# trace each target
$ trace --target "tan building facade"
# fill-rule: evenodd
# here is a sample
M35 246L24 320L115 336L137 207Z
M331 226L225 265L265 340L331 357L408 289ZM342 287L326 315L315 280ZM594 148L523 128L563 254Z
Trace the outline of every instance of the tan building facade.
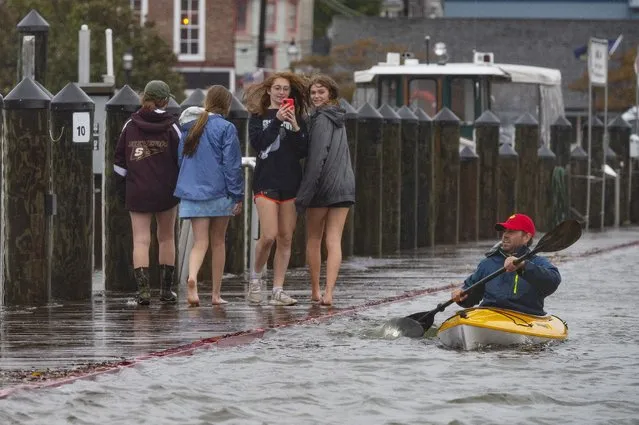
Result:
M288 70L291 61L311 53L313 32L313 16L314 0L267 0L265 43L265 71ZM260 0L235 0L236 4L235 45L235 68L238 75L246 78L257 70L258 43L260 10Z

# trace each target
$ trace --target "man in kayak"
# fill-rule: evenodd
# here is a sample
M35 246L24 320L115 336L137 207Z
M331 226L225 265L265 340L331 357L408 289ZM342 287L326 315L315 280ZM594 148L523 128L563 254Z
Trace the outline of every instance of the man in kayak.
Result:
M513 214L505 222L496 224L495 229L502 232L501 245L487 253L486 258L481 261L473 274L466 279L462 289L457 289L452 292L452 299L461 306L466 308L474 306L481 301L480 306L495 307L513 310L532 315L544 316L544 298L552 294L560 284L561 278L559 270L544 257L536 255L517 265L513 264L515 260L528 252L535 234L535 226L531 218L523 214ZM498 276L485 284L484 288L475 288L467 294L462 294L462 290L470 287L483 278L504 267L507 272Z

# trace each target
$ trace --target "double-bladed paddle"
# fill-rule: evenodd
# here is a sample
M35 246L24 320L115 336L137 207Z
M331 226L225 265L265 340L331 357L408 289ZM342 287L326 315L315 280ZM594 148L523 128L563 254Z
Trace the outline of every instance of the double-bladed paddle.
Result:
M566 220L561 223L542 237L533 249L526 254L516 259L513 264L517 265L539 252L556 252L567 248L573 244L581 237L582 230L582 226L577 220ZM452 298L444 303L438 304L436 308L430 311L415 313L405 317L391 320L389 325L397 328L402 335L415 338L423 336L425 331L429 329L433 324L435 314L443 311L454 302ZM482 287L489 281L502 274L507 270L503 267L494 272L462 291L462 296Z

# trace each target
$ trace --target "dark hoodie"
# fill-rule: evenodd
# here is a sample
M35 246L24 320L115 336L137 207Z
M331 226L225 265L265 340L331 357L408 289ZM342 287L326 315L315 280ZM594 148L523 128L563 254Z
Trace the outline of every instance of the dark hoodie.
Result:
M173 196L176 185L178 173L178 147L180 136L180 131L175 117L165 111L143 108L133 114L123 127L115 152L114 163L115 178L125 178L126 184L126 199L125 206L127 210L139 212L160 212L170 209L180 201Z
M329 105L321 107L311 116L311 120L309 136L309 150L302 182L295 201L299 213L310 207L327 207L335 204L347 202L355 202L355 179L350 159L350 155L344 121L345 110L338 106Z

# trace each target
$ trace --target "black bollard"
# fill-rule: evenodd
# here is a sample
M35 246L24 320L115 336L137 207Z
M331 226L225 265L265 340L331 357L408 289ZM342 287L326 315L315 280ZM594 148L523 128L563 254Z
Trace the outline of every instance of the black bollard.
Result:
M250 243L251 203L251 189L246 182L250 182L246 168L244 174L245 183L244 187L245 191L245 195L242 214L230 219L226 236L226 255L225 270L227 273L242 274L249 268L249 264L247 263ZM237 130L242 156L246 156L248 140L248 122L250 115L248 111L237 98L233 95L230 112L227 119L234 124Z
M464 212L460 215L459 222L459 241L477 241L479 237L479 157L470 147L466 146L460 153L460 166L459 191L460 189L459 211Z
M341 107L346 111L345 118L345 125L347 136L351 163L354 173L356 173L357 136L358 126L358 120L357 111L343 98L339 100L339 102ZM354 235L355 209L351 208L347 217L343 232L342 241L342 254L344 258L352 256L354 252Z
M524 113L515 123L515 146L519 156L519 169L516 204L516 212L524 213L534 218L538 216L537 208L538 204L538 186L539 176L538 167L539 127L537 120L530 113Z
M202 107L204 103L206 95L205 91L201 89L195 89L180 105L181 110L183 111L189 107L195 106Z
M381 203L382 195L381 191L382 173L382 115L367 102L358 111L357 155L355 221L355 239L354 250L355 255L380 257L381 253Z
M499 147L498 167L497 178L498 178L497 212L498 217L500 217L500 221L505 219L516 212L517 181L519 168L519 154L514 150L510 144L506 143ZM493 231L493 236L499 235L494 229L494 223L490 226Z
M400 248L401 216L401 125L400 117L389 105L384 104L378 110L383 119L382 144L382 225L382 254L391 254L397 252Z
M586 152L581 146L577 145L571 152L571 156L568 175L569 203L572 215L583 222L586 218L586 202L587 168L588 156Z
M561 116L551 125L550 132L551 133L550 140L550 148L555 155L557 160L557 165L561 167L565 167L569 164L571 155L570 151L570 147L572 139L572 125L565 117Z
M179 104L171 97L167 106L165 109L168 113L173 115L177 118L179 118L180 114L181 114L182 110Z
M93 258L93 221L94 217L93 194L94 183L93 166L93 142L92 138L94 103L75 83L69 83L51 100L52 135L56 139L52 144L52 171L53 191L57 199L57 213L53 218L53 250L51 274L51 296L57 299L70 300L91 299L92 290Z
M18 24L17 28L19 35L19 56L18 67L20 74L22 74L22 48L24 41L24 36L32 35L35 39L35 48L34 79L43 85L46 85L47 59L49 23L36 11L32 9ZM24 75L19 75L20 79Z
M401 198L400 245L400 249L415 249L417 246L417 192L418 124L417 116L406 106L402 106L397 112L401 120L401 183L400 188Z
M604 155L604 144L603 140L604 134L604 126L600 119L595 116L592 122L592 128L590 173L594 178L590 178L590 203L588 213L588 220L587 227L595 229L603 228L602 214L603 190L603 185L605 178L603 173ZM588 126L588 121L586 120L583 130L583 134L587 136ZM588 189L586 187L586 198ZM588 143L586 138L585 143Z
M418 119L417 165L417 222L416 226L417 246L422 247L430 246L431 240L430 236L432 232L431 223L432 223L430 207L430 193L432 186L432 140L433 135L432 126L432 119L420 108L416 108L414 111Z
M4 263L3 273L4 279L4 294L2 305L42 305L48 303L50 296L49 288L51 249L51 217L55 212L55 198L50 192L50 148L51 142L48 123L50 100L49 96L41 90L32 78L26 77L4 98L5 137L2 149L3 176L2 181L2 212Z
M552 182L554 170L557 164L557 159L555 155L545 143L539 148L537 153L538 161L538 171L539 175L538 184L538 212L535 220L536 229L542 232L548 232L553 226L555 212L553 206L553 200L555 196L553 189L558 187L557 185L553 186ZM557 174L554 178L558 178Z
M499 118L488 109L475 121L475 129L476 149L479 160L479 199L478 238L485 239L491 239L495 236L494 224L500 221L502 218L498 216L496 207L498 195L498 167L500 139L499 141L500 122Z
M619 115L614 121L610 123L608 128L609 132L609 146L617 155L620 173L620 209L619 218L620 224L626 225L630 223L630 210L631 174L630 142L631 126Z
M433 119L434 133L432 156L433 160L433 190L431 194L431 214L433 218L431 238L431 245L438 244L456 244L459 239L459 179L460 165L459 160L460 122L458 117L448 108L444 107Z
M105 150L105 163L103 179L104 184L103 197L105 230L105 252L104 269L105 289L131 292L137 288L133 274L132 259L132 233L129 213L125 210L124 206L117 198L113 178L113 163L116 146L124 124L128 121L132 113L140 109L140 98L127 84L106 104L106 129L104 152ZM151 242L152 246L157 244L157 240L152 237ZM154 261L152 254L149 260ZM157 255L154 262L157 263Z

